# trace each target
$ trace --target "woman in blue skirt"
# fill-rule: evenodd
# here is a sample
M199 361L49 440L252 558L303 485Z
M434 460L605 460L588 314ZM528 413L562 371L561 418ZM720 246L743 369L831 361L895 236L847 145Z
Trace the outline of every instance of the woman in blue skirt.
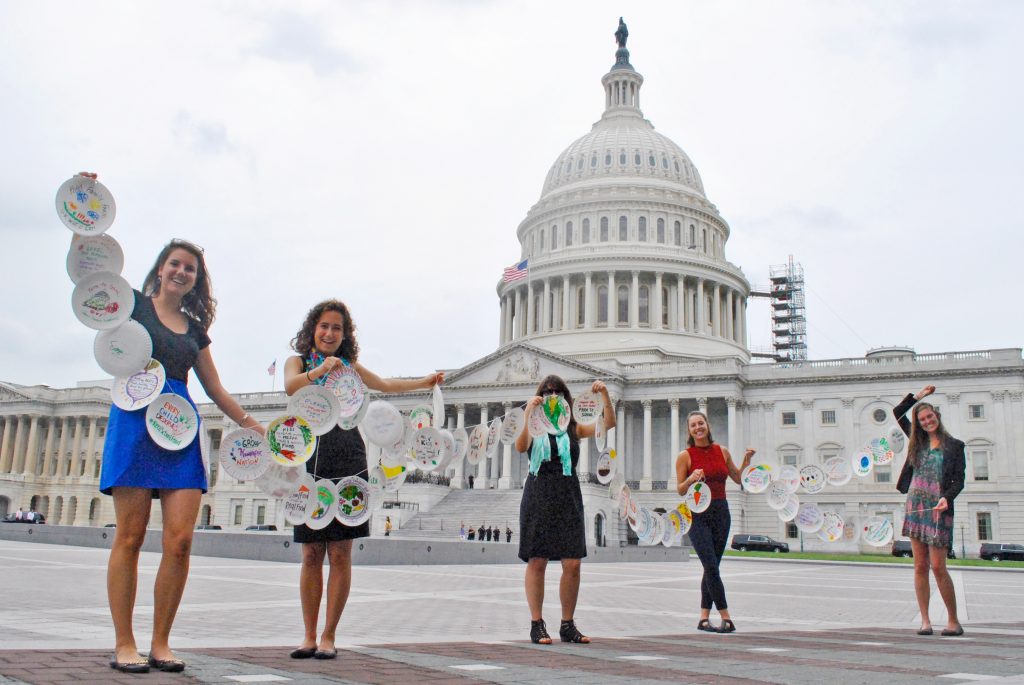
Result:
M184 670L185 663L175 657L169 646L169 634L188 576L191 541L202 495L207 489L206 472L198 438L185 448L174 451L159 447L149 436L145 425L146 409L126 411L112 405L104 449L100 482L100 492L113 496L117 526L108 564L107 589L116 642L111 668L135 674L152 668L172 672ZM222 385L210 351L207 331L214 319L216 302L213 297L202 248L185 241L173 240L162 249L140 292L136 291L132 318L144 326L153 340L153 358L163 363L167 378L163 392L179 395L195 408L186 386L189 369L194 369L209 398L235 423L265 433L264 428L243 410ZM153 630L148 659L139 655L132 627L132 615L136 597L139 553L144 540L153 498L161 499L163 554L155 582Z

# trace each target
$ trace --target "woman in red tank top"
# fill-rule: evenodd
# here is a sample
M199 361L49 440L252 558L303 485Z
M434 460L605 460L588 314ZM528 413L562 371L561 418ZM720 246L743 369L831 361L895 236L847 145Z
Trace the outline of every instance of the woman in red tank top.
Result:
M711 505L702 513L693 513L692 525L688 535L704 569L701 585L701 613L697 628L702 631L730 633L736 630L729 613L719 569L730 529L731 519L725 492L726 477L740 483L741 471L748 466L755 451L749 447L746 451L741 466L736 467L727 448L714 443L707 417L702 412L696 411L687 415L688 447L677 456L676 467L679 494L684 495L693 483L703 478L711 489ZM713 607L718 609L722 619L721 627L710 624L710 612Z

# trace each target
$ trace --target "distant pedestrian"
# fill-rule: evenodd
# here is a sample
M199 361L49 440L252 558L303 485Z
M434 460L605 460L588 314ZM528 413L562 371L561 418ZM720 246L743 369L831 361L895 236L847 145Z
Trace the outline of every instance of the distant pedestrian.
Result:
M392 530L392 523L389 515L386 518L384 529L384 535L389 537Z
M506 543L510 543L513 532L511 528L507 527L505 532L506 536Z
M465 540L466 540L467 536L467 532L463 521L461 524L460 522L460 539Z
M484 526L481 524L482 525L478 527L478 537L479 541L484 541L485 531Z
M474 541L476 532L474 528L471 526L468 530L467 537L468 541Z
M495 526L492 532L494 542L499 542L501 537L501 532L499 527Z
M474 485L474 477L471 473L469 476L468 474L468 481L469 489L473 489Z

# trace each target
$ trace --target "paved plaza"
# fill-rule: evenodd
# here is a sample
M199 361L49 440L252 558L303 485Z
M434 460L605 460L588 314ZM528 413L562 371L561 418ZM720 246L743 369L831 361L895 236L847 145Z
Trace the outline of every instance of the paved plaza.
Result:
M120 682L473 683L703 683L736 682L811 683L1024 682L1024 571L954 570L965 638L916 637L917 614L909 568L726 558L723 573L738 633L713 636L695 631L701 568L696 559L686 563L585 563L577 622L595 641L590 645L533 646L527 639L529 622L522 591L523 565L355 566L352 593L339 633L339 658L332 662L290 660L286 655L302 634L297 592L298 564L194 557L189 584L171 641L189 666L184 674L122 675L107 667L113 639L105 598L105 550L0 540L0 567L5 584L0 624L0 683ZM149 639L152 584L159 556L142 554L136 632L142 646ZM557 572L549 576L546 618L557 629ZM939 626L945 615L936 597L931 617Z

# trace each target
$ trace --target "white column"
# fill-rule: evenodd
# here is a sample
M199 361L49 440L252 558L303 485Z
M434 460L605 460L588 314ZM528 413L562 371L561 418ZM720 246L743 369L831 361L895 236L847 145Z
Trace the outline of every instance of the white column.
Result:
M485 455L478 464L477 471L477 475L474 482L474 489L488 489L488 459ZM488 412L488 406L485 402L480 405L481 414L480 423L486 427L489 421Z
M803 449L806 463L818 463L817 453L814 444L814 400L803 399L801 403L803 410Z
M527 300L526 312L527 312L525 329L525 335L529 336L534 333L534 322L535 316L534 311L535 307L533 283L531 281L527 286L526 296Z
M842 413L843 417L842 432L844 442L842 446L843 453L847 453L856 447L854 444L855 437L854 404L854 399L842 398L842 405L843 406ZM901 462L899 468L903 467ZM765 448L768 447L766 443Z
M99 417L94 417L91 418L87 447L86 460L85 458L83 477L91 478L95 469L97 436ZM208 444L206 454L210 455L210 459L218 459L217 455L212 455Z
M54 444L56 438L55 434L58 419L52 417L48 419L48 426L47 435L43 452L42 463L36 470L41 474L47 474L47 467L51 458L53 458Z
M708 412L708 398L704 397L698 397L696 399L698 406L698 410L710 419Z
M609 271L608 276L609 282L607 296L608 318L607 326L611 327L617 325L618 316L617 307L617 297L615 281L615 271Z
M640 484L640 490L650 490L652 486L653 459L652 450L652 400L642 400L643 416L643 477Z
M742 461L742 455L745 448L742 441L740 430L737 420L737 410L738 398L732 396L726 397L727 407L727 423L728 445L734 461L738 466Z
M504 344L507 342L506 335L506 319L508 311L508 303L506 295L502 295L500 299L500 312L499 335L499 346Z
M726 328L724 336L730 340L734 341L735 339L734 323L735 319L733 292L732 288L727 288L726 293L726 313L725 320Z
M502 445L502 456L501 471L497 487L500 489L511 489L513 486L511 475L512 467L512 444ZM506 420L512 409L512 405L510 401L503 404L504 413Z
M1013 444L1017 446L1024 445L1024 416L1022 416L1022 401L1024 401L1024 393L1017 391L1010 391L1009 395L1010 403L1007 409L1007 423L1012 428L1013 438ZM1007 475L1011 478L1017 478L1021 473L1021 467L1018 459L1011 459L1007 465Z
M590 329L593 327L594 307L594 296L592 277L592 273L588 271L585 274L584 297L584 329Z
M707 335L706 317L704 295L704 278L697 278L696 285L695 322L695 327L697 335Z
M712 327L712 335L715 337L723 337L722 314L720 284L715 282L712 293L712 314L713 318Z
M668 330L677 331L681 329L680 320L680 312L678 307L679 303L678 288L677 284L670 281L668 284Z
M511 338L514 340L520 338L524 335L525 315L525 309L523 301L523 293L522 288L516 286L515 293L515 306L513 314L513 330Z
M455 471L451 483L451 487L457 489L461 489L465 488L464 475L465 458L458 461L455 467ZM461 403L456 405L457 416L456 423L456 428L464 428L465 424L465 406Z
M549 278L545 278L543 282L543 299L541 305L541 320L540 327L538 332L543 333L550 332L552 328L551 293L551 284Z
M663 273L657 272L655 275L654 291L651 298L649 298L649 302L653 303L653 310L650 314L651 329L660 330L662 327L662 283Z
M747 347L747 331L746 308L746 300L741 298L740 303L739 326L740 331L739 342L743 347Z
M12 435L15 435L17 431L17 417L11 416L4 416L4 428L2 442L0 445L0 473L10 473L13 462L13 458Z
M638 297L639 291L639 271L631 271L632 279L630 288L629 309L629 327L636 328L639 324L639 301ZM649 297L648 302L651 302Z
M770 454L774 452L776 448L774 434L775 425L774 406L774 401L767 401L762 404L764 412L765 438L765 443L764 448L766 453Z
M570 276L564 275L562 281L562 300L561 323L561 330L566 331L570 330L572 326L571 318L570 314L571 310L571 297Z
M677 278L677 291L678 301L677 305L678 311L678 321L677 330L690 332L690 308L688 302L688 289L686 285L686 278L680 274Z
M674 493L677 482L675 467L675 460L681 451L680 444L679 417L679 406L680 402L678 398L672 398L669 400L670 412L670 453L669 468L668 489Z
M19 473L22 471L24 462L24 451L26 436L29 424L27 416L18 416L17 431L15 435L15 441L10 472L13 473Z
M30 420L30 425L24 461L23 474L27 475L34 474L37 462L39 449L38 448L38 440L39 416L32 416Z

